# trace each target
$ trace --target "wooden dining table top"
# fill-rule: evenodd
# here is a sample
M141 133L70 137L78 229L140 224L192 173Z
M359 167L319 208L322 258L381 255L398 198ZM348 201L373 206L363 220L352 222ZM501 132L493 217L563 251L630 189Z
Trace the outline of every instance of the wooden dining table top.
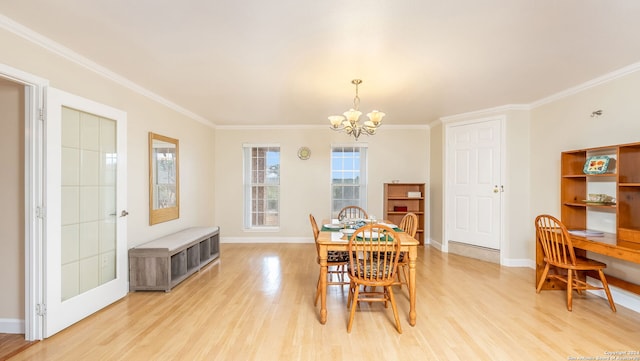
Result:
M322 230L325 227L322 227L320 233L318 237L318 243L321 244L332 245L330 244L340 245L340 244L344 245L348 244L349 238L338 230ZM401 249L403 245L404 246L412 246L419 245L418 240L403 231L396 231L397 234L400 241ZM323 224L328 224L333 223L330 221L324 219ZM384 222L382 223L389 224L388 222Z

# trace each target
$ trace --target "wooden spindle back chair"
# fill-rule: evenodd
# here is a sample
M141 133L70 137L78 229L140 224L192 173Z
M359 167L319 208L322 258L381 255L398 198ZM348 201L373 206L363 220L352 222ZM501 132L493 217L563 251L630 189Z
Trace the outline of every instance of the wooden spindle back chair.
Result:
M544 258L545 266L536 290L539 293L547 277L561 281L567 285L567 310L572 311L572 303L573 289L581 295L583 290L604 290L607 296L611 308L615 313L616 309L608 285L606 278L603 271L607 267L604 263L582 257L576 256L569 233L564 224L553 216L544 214L536 217L535 221L536 235L537 240L540 244L544 254ZM578 272L593 271L597 272L602 283L602 287L589 284L581 278ZM554 274L549 274L550 269L554 271Z
M358 206L346 206L339 211L338 218L339 220L346 219L367 219L368 215L366 211L362 208Z
M378 224L368 224L356 230L349 240L348 248L349 264L349 276L351 280L347 305L351 306L349 319L346 332L350 333L355 315L356 308L360 302L384 302L386 308L388 302L391 303L397 331L402 334L402 331L392 287L396 276L398 261L400 254L400 246L398 234L390 227ZM378 286L383 287L383 291L376 291ZM364 286L364 290L360 291L360 286Z
M328 251L327 258L327 285L337 285L342 286L350 284L345 278L347 270L347 265L349 260L347 252L341 251ZM320 230L314 216L309 213L309 218L311 225L315 242L317 254L317 262L319 265L319 251L318 238ZM320 287L320 275L319 273L317 284L314 305L317 305L320 295L321 290Z

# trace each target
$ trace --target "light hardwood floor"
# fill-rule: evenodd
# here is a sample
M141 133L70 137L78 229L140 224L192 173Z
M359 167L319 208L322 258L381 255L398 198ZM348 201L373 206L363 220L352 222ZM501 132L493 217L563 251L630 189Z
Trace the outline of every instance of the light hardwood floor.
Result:
M361 360L567 360L572 358L595 359L607 356L607 352L640 352L640 315L619 305L617 313L612 313L606 300L592 295L574 297L573 312L566 311L564 292L554 291L535 292L533 268L511 268L451 254L443 254L429 247L420 248L417 269L417 326L408 325L408 302L406 289L396 291L403 332L399 335L394 328L392 311L381 304L362 304L355 318L352 333L347 335L347 288L331 287L328 293L328 321L324 326L319 323L319 308L313 305L318 270L314 244L223 244L221 261L205 268L170 292L137 292L50 338L36 344L17 355L12 360Z

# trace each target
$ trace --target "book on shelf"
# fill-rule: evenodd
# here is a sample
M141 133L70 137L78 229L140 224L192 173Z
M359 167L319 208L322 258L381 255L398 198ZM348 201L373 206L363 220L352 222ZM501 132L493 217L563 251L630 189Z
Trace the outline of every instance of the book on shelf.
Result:
M571 230L568 230L569 233L573 235L586 237L588 236L595 237L600 236L604 236L604 232L595 230L583 229L575 229Z

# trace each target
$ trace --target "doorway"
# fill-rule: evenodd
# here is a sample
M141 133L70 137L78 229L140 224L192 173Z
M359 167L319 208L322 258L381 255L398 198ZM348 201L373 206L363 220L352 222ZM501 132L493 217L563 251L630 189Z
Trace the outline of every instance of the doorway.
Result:
M504 117L498 117L457 123L446 126L446 145L445 155L446 171L446 220L445 235L447 251L499 263L502 238L503 167Z
M0 77L0 118L2 122L2 132L0 132L0 153L2 157L3 180L0 189L0 198L3 204L0 219L0 238L2 242L2 252L0 252L0 288L4 291L0 301L0 319L2 323L2 333L24 333L24 325L22 321L25 313L24 300L25 296L24 247L25 233L24 170L24 103L24 85Z
M17 195L14 217L12 228L14 233L13 239L7 238L3 247L17 247L19 254L14 253L12 261L19 262L19 270L0 277L0 281L5 280L3 285L9 304L0 303L3 321L0 325L1 332L24 334L25 340L37 340L42 338L42 317L38 316L38 305L42 304L43 283L40 259L42 240L42 215L40 206L42 202L42 161L41 157L42 129L42 110L44 99L44 89L48 85L48 81L0 63L0 80L9 93L2 96L0 100L4 102L7 109L14 109L12 114L3 119L16 127L16 134L12 134L13 141L18 141L18 145L13 145L13 151L4 154L8 159L18 163L13 165L13 171L9 170L3 175L15 178L10 189ZM2 138L8 137L3 130Z

